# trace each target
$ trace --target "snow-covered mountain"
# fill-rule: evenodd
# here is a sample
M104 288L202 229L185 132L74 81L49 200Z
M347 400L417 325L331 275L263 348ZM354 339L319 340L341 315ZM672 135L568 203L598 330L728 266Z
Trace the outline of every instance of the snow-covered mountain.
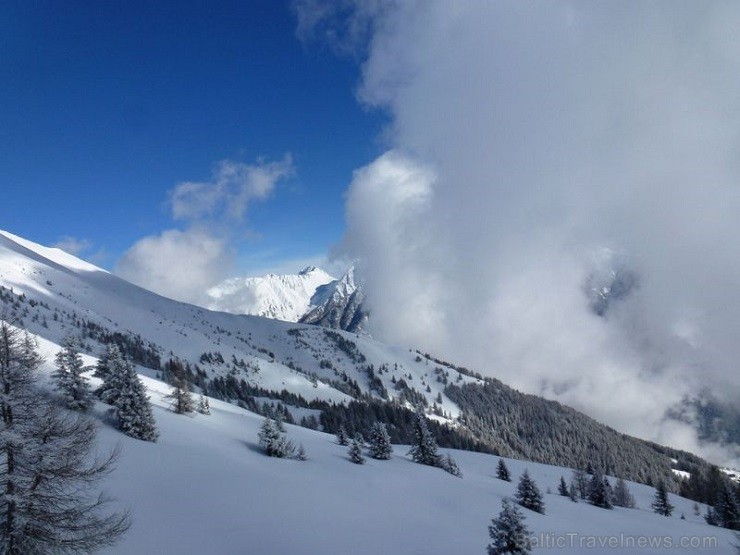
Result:
M367 315L363 307L364 296L360 285L356 282L354 266L337 280L321 269L311 266L296 274L278 275L274 274L258 277L238 277L228 279L208 290L207 294L210 300L206 308L237 314L256 315L291 322L300 322L353 332L364 331Z
M316 291L311 300L312 307L300 318L298 322L319 325L325 327L344 330L352 332L359 332L364 330L368 315L363 305L364 295L362 288L356 281L354 267L351 267L342 278L321 286Z
M206 291L210 301L207 308L231 313L261 316L285 321L296 322L313 307L312 300L318 288L335 281L335 278L318 268L312 266L304 269L297 274L279 275L274 274L258 277L237 277L228 279Z
M359 432L381 418L395 437L413 438L409 428L415 410L426 412L440 443L542 461L562 460L561 467L582 467L589 461L641 482L672 476L671 463L680 464L682 472L701 471L706 463L690 455L625 436L559 404L515 392L499 382L410 349L385 345L367 336L277 320L212 311L161 297L56 249L48 248L0 231L0 315L38 337L43 355L51 362L63 338L73 334L81 340L88 365L113 341L136 362L151 395L161 435L156 445L129 439L111 428L101 404L93 412L101 421L103 446L122 441L125 450L108 483L111 492L134 511L135 527L111 553L281 553L290 551L332 553L480 553L487 542L487 523L500 511L500 499L513 493L515 485L492 478L495 458L481 453L454 452L465 478L459 479L434 468L410 464L406 447L397 447L393 460L352 466L332 437L317 430L288 426L291 437L306 446L308 462L268 459L255 444L260 411L283 409L291 421L332 432L339 421ZM533 531L556 534L655 536L713 536L719 548L696 549L691 553L730 553L729 532L707 527L691 510L690 500L672 499L688 519L656 517L648 510L653 488L632 484L641 510L605 511L555 496L547 496L548 516L527 515ZM196 388L212 396L212 416L181 417L168 410L164 395L169 389L161 380L166 359L176 357L190 370ZM511 460L515 476L526 467L545 490L570 469ZM662 548L640 552L664 553Z

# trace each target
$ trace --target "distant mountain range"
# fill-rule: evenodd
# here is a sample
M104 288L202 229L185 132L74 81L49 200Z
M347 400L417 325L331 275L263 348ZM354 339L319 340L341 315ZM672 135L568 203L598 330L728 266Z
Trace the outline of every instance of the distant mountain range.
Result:
M259 277L239 277L227 279L207 291L209 301L206 308L230 313L261 316L284 321L306 323L353 332L363 332L367 319L367 313L363 306L364 297L361 286L356 283L354 267L350 268L341 278L336 279L320 268L309 266L296 274L278 275L272 273Z

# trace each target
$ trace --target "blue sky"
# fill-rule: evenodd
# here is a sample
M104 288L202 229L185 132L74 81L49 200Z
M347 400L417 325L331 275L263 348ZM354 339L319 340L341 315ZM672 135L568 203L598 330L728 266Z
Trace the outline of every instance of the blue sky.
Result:
M295 172L279 182L269 198L251 203L236 242L239 271L261 270L285 261L318 255L340 239L344 228L343 194L353 171L378 155L382 114L361 108L354 96L359 70L354 60L338 57L319 44L305 46L295 37L296 22L289 2L270 0L227 2L5 2L0 23L0 191L0 228L49 245L67 236L90 243L83 254L110 268L140 238L185 225L171 219L168 194L179 182L208 180L215 165L225 159L253 165L258 158L273 162L291 154Z

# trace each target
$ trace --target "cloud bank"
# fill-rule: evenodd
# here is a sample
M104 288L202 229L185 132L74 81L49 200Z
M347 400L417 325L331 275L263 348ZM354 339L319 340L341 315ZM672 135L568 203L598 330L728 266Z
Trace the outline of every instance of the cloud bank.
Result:
M685 395L707 388L726 402L737 403L740 393L737 365L740 354L740 302L734 288L740 281L740 95L740 5L727 2L596 3L592 2L527 3L499 1L342 2L339 12L316 0L297 4L304 36L311 25L331 41L354 42L363 59L359 101L389 112L388 153L356 172L348 193L346 253L362 259L374 333L382 338L416 345L465 363L521 389L561 400L627 432L711 454L708 446L698 446L694 430L664 416ZM639 275L639 286L601 318L591 310L583 285L609 254L616 253Z
M221 161L215 167L210 180L199 182L184 182L176 185L169 193L169 206L173 220L181 222L185 227L167 229L156 235L144 237L124 253L115 270L118 275L141 286L174 299L199 304L207 302L207 289L229 276L233 270L236 252L235 244L247 228L246 214L250 203L268 198L280 180L294 172L291 157L287 154L282 160L275 162L260 161L251 165L228 160Z

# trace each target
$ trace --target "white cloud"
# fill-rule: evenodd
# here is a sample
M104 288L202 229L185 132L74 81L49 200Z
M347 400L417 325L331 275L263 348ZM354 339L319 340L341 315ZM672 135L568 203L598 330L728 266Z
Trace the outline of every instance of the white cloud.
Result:
M177 300L197 303L206 300L205 292L208 288L227 276L232 266L232 257L225 240L213 236L205 230L197 228L191 228L185 231L173 229L167 230L158 235L145 237L133 245L123 256L116 267L116 273L126 279L153 291Z
M80 239L69 236L62 236L53 247L58 248L74 256L79 256L91 249L92 245L91 241L84 239Z
M251 165L228 160L217 163L210 181L201 182L184 182L176 185L169 195L173 218L186 224L185 229L172 228L155 235L144 237L126 251L116 266L116 273L127 280L171 298L201 305L207 301L206 290L230 275L235 268L236 242L246 230L246 213L251 201L268 199L279 181L294 172L290 155L286 155L281 161L271 162L261 160Z
M374 3L359 95L365 103L383 108L392 116L387 135L395 150L356 174L347 199L347 254L363 258L376 333L390 340L412 343L483 370L528 391L542 393L580 407L622 430L691 447L686 430L664 420L664 411L685 394L707 386L730 401L740 394L736 361L740 359L740 311L733 292L740 279L740 188L740 134L740 36L733 31L740 22L740 5L714 2L675 5L671 2L640 4L576 2L540 4L478 1L420 1ZM602 319L590 312L582 290L595 251L603 246L624 252L640 276L640 289ZM343 37L336 18L353 26L369 13L362 2L355 15L329 10L329 19L308 2L301 5L319 21L336 26L331 36Z
M210 180L205 182L184 182L177 185L170 194L173 219L189 221L224 216L241 222L250 202L254 200L264 200L271 194L279 180L292 174L294 170L290 155L286 155L281 161L266 163L262 162L252 165L228 160L224 160L218 163Z

